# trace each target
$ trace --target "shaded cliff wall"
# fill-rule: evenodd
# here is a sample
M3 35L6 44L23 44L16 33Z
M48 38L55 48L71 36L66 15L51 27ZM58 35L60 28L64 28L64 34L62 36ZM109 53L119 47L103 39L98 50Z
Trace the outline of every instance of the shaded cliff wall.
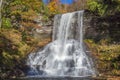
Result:
M119 42L120 42L120 16L119 14L103 17L102 17L92 14L91 12L85 11L84 13L83 26L84 30L83 28L84 34L84 39L94 39L96 42L102 39L108 39L112 41ZM51 37L52 39L53 29L53 19L48 27L47 24L41 28L34 31L34 36L38 38L42 38L46 37L44 38L49 37L49 38ZM59 14L55 16L54 19L54 26L58 26L60 23L61 14ZM73 26L73 30L75 28L77 28ZM59 27L54 27L57 28ZM56 31L55 33L57 33Z
M95 15L90 13L90 12L85 11L84 16L84 38L87 39L95 39L93 40L98 41L102 39L109 39L111 41L120 42L120 14L111 15L102 17L98 16Z

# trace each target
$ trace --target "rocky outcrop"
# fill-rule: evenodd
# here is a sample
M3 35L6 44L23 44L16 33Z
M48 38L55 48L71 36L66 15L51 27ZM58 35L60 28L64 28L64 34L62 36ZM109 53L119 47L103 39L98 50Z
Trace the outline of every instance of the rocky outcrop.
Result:
M84 14L84 18L83 25L84 31L83 29L84 33L84 39L99 39L100 37L100 32L98 32L96 26L98 24L94 23L97 22L95 20L96 15L95 17L92 13L91 15L90 13L85 11ZM95 21L96 22L94 22L94 21ZM93 24L94 24L94 25L93 26Z
M43 16L39 14L37 19L35 19L35 21L38 26L33 29L32 30L33 36L38 39L51 38L52 30L53 24L53 20L52 19L48 21L43 21Z
M120 38L120 30L119 25L120 27L120 16L118 15L119 14L105 17L100 17L96 15L95 15L88 11L84 11L83 27L84 35L84 39L95 39L93 40L98 41L102 39L111 39L112 37L112 40L119 41L120 41L119 36ZM43 26L41 28L33 29L34 36L37 38L44 38L48 37L51 38L53 33L52 31L54 30L52 29L56 28L55 29L56 31L54 31L56 34L57 32L57 28L59 27L56 27L55 26L58 26L60 23L61 14L59 14L55 16L54 19L55 23L52 21L54 20L51 20L46 23L47 22L41 23L41 18L40 18L37 20L38 26L41 25ZM77 24L73 24L72 26L74 26L70 29L74 29L77 28ZM71 35L71 37L76 35L76 39L78 35L79 37L79 34L73 34L75 35ZM75 33L77 32L73 30L74 32ZM77 15L75 15L76 17L77 19ZM54 27L54 28L53 28L53 23L54 25Z
M100 17L100 16L95 15L88 11L85 11L84 14L84 29L85 31L84 36L85 34L84 38L91 39L95 39L93 40L98 41L102 39L110 39L112 41L116 42L120 42L120 37L119 39L120 35L120 17L119 13L114 15L104 16Z
M88 14L90 13L85 11L84 13L83 26L84 39L100 39L102 37L100 32L98 32L96 25L97 27L97 24L95 20L96 18L94 17L97 17L91 14ZM78 15L77 13L73 19L74 19L73 22L74 20L74 24L70 25L72 26L71 29L75 29L73 31L73 35L71 35L71 37L75 37L77 39L80 34L76 34L80 29L79 30L78 24L80 22L77 21L78 17ZM55 28L59 28L55 26L61 25L60 24L60 20L61 16L60 14L58 15L56 15L54 19L55 23L54 24L55 31L56 30L55 33L57 33L57 29ZM78 29L76 29L77 27Z

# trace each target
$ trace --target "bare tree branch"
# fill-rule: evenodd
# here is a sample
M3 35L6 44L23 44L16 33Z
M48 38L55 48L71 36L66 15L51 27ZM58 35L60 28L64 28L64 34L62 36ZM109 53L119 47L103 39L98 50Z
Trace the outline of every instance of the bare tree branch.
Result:
M1 29L2 21L2 11L1 13L2 9L2 6L3 0L0 0L0 27Z

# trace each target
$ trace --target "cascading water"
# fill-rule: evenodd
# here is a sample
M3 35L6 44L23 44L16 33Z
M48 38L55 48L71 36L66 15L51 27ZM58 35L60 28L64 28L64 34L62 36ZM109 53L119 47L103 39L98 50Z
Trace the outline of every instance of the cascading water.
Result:
M31 66L30 67L30 71L29 69L28 73L33 75L36 76L71 76L75 77L82 76L80 77L89 76L95 75L95 71L93 67L91 59L89 58L88 57L85 52L83 46L83 11L79 11L77 12L63 14L61 17L58 17L62 19L60 19L60 23L58 22L60 24L57 24L57 21L55 21L53 31L53 41L46 46L45 45L44 49L39 51L35 53L32 53L28 56L27 65Z

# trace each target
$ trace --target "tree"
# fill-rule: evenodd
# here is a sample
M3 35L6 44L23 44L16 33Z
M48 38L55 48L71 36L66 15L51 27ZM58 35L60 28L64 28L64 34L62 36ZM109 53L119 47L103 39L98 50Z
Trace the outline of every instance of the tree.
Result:
M88 4L88 9L96 13L101 16L110 15L114 15L116 13L120 12L120 0L88 0L87 6Z
M0 27L1 29L2 19L2 14L1 13L3 0L0 0Z

